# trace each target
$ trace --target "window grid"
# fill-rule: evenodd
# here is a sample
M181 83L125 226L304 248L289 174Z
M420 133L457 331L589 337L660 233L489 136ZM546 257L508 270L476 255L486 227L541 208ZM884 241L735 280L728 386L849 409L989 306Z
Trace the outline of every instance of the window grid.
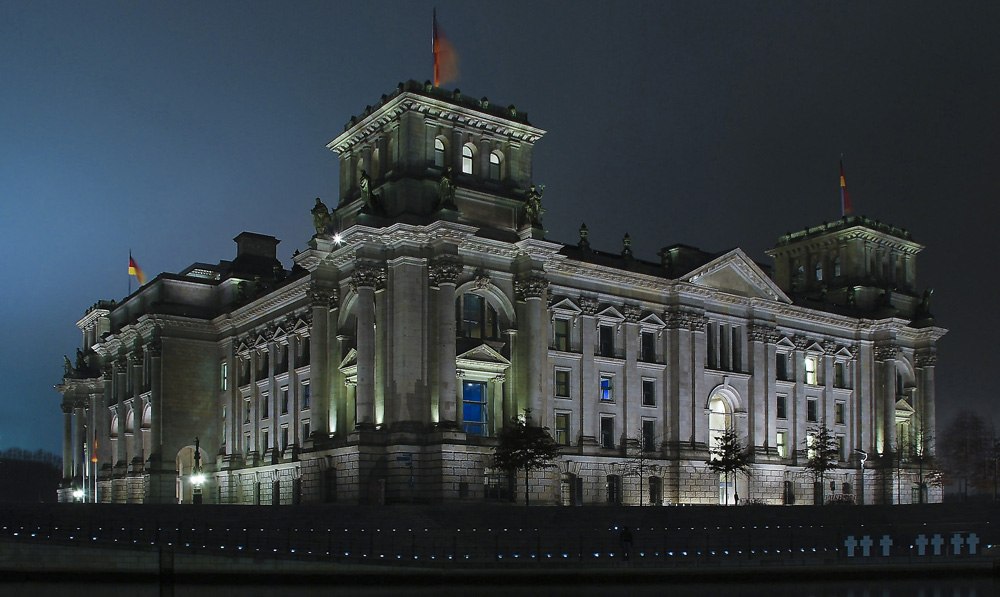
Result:
M613 377L609 375L600 375L600 402L613 402L614 397L613 390Z

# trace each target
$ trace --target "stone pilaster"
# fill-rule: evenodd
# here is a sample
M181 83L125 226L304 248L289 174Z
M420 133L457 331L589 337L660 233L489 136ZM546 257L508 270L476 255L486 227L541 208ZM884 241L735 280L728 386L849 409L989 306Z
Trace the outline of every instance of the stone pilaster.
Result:
M367 264L358 264L351 276L351 286L358 296L357 337L357 363L358 369L356 395L357 428L374 428L375 420L375 359L376 355L375 312L375 290L385 285L385 271L380 267Z
M330 312L337 309L338 301L337 289L314 285L310 292L312 326L310 330L309 342L310 366L310 393L312 416L310 421L313 438L321 441L327 439L331 433L336 431L332 424L334 410L329 365L330 358L329 341L330 335L329 330Z
M436 306L438 327L437 334L438 338L437 349L438 376L437 401L438 410L436 419L440 427L456 427L458 419L456 376L456 321L455 317L456 289L457 280L463 269L462 264L453 258L442 258L431 264L429 271L430 283L438 287Z
M543 424L547 417L540 409L543 403L544 384L548 334L545 314L546 304L544 298L548 281L543 275L535 273L516 282L515 289L520 298L525 301L527 319L526 324L527 360L526 383L527 395L525 399L524 408L531 411L535 424Z

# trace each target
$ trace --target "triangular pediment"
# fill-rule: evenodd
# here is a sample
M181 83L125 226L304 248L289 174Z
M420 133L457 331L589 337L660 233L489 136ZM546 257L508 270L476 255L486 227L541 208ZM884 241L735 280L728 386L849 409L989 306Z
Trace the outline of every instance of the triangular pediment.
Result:
M842 346L837 349L835 353L835 357L846 358L852 358L853 356L849 349Z
M263 346L261 345L266 346L268 341L263 335L258 335L254 341L253 344L254 347Z
M609 306L604 309L598 312L596 316L602 319L615 319L621 321L625 319L621 312L613 306Z
M286 333L283 327L279 326L275 330L272 336L272 338L276 339L282 337L286 335Z
M462 361L502 365L505 367L510 365L510 361L504 358L501 354L485 343L483 343L457 356L456 361Z
M762 298L791 304L791 300L741 249L737 248L696 269L681 277L682 281L750 298Z
M794 349L795 347L794 343L786 336L782 336L776 344L777 346L790 349Z
M357 365L357 351L355 348L351 348L340 363L340 367L341 369Z
M655 313L651 313L645 317L641 319L639 323L645 326L650 327L665 327L665 322L659 317Z
M551 309L555 311L566 313L578 314L581 313L581 309L569 298L563 298L553 303Z
M901 415L912 414L915 412L914 408L904 399L899 399L896 403L895 407L897 415Z
M806 350L809 352L817 352L821 353L825 351L822 346L817 342L813 342L807 346Z
M305 329L309 329L309 324L300 318L296 320L296 321L292 329L293 332L297 332Z

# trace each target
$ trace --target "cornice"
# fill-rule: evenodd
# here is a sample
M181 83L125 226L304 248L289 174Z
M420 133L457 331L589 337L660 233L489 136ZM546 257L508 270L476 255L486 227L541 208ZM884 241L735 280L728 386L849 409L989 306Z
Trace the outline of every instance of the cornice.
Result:
M218 332L224 330L228 331L234 328L240 328L259 318L268 314L281 307L288 306L298 301L306 299L310 286L310 276L304 276L285 286L225 315L221 315L212 320L211 324L212 330Z

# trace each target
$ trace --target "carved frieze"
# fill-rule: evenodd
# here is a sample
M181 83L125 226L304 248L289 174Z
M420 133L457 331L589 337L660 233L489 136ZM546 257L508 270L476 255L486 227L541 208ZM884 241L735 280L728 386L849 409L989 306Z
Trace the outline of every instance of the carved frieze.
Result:
M621 312L627 322L632 323L637 323L641 317L642 311L640 307L633 305L622 305Z
M596 299L588 297L580 296L578 303L582 314L592 316L596 314L599 308L600 304Z
M797 350L806 350L812 342L810 338L800 335L796 335L792 340L794 345Z
M515 289L519 297L523 300L531 298L538 298L542 297L549 283L548 279L539 274L533 274L515 282Z
M748 330L748 337L751 342L774 343L781 337L776 330L770 326L758 325L751 325Z
M363 264L359 263L355 268L351 275L350 284L352 290L357 292L358 288L372 288L376 290L380 290L384 288L386 283L386 272L385 268L374 264Z
M664 316L667 329L686 329L690 331L705 331L709 320L703 315L693 313L681 312L666 312Z
M829 340L825 340L821 343L825 354L829 355L833 355L838 351L838 347L835 341Z
M430 266L428 270L429 283L433 286L437 286L443 284L456 284L458 278L465 267L456 259L451 257L443 257L434 261Z

